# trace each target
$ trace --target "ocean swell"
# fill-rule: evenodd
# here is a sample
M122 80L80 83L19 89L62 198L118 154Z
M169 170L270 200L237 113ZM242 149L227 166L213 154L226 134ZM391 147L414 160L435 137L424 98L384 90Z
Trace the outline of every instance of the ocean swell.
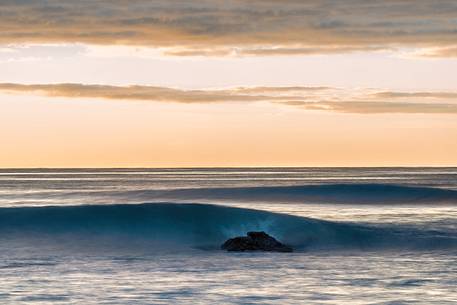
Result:
M152 252L167 249L201 249L214 250L229 237L244 235L247 231L263 230L300 251L330 250L360 250L401 249L428 250L440 248L457 248L457 238L445 232L431 232L395 227L379 227L347 223L341 223L248 209L202 204L149 203L145 204L94 205L0 208L0 243L23 243L35 247L51 243L64 248L76 246L80 249L90 244L92 248L105 243L115 248L121 247L133 249L137 246Z
M457 204L457 191L455 190L428 187L387 184L359 184L337 184L315 185L281 186L245 187L223 188L193 188L158 191L159 190L146 190L130 191L116 195L126 199L142 202L150 200L176 200L211 201L215 200L253 202L257 201L268 202L284 202L305 203L309 202L324 203L369 204L419 204L423 203L442 204Z

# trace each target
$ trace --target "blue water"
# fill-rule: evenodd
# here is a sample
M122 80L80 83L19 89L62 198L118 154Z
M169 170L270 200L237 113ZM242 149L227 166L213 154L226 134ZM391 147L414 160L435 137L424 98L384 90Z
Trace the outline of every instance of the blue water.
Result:
M0 170L0 304L30 303L45 304L233 304L455 304L457 295L457 168L260 168L244 169L120 169ZM226 253L218 248L227 239L254 230L263 230L295 248L295 253Z

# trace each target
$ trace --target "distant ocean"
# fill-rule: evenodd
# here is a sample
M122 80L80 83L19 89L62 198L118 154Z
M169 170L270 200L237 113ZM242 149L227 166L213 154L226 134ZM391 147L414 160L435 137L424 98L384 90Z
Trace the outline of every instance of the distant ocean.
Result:
M352 304L457 304L457 168L278 168L146 169L0 169L0 304ZM296 249L294 253L229 253L218 249L227 238L261 230Z

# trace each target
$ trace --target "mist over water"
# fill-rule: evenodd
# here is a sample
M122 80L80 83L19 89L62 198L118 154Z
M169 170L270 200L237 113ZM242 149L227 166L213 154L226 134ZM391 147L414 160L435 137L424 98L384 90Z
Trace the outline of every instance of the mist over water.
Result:
M0 303L25 303L36 302L43 304L81 302L88 304L112 303L151 304L187 303L197 299L202 303L320 304L413 303L453 304L456 299L457 217L457 168L238 168L232 169L0 169L0 266L3 284L0 288ZM227 253L219 250L220 244L228 238L243 234L251 230L264 230L297 250L291 254L259 253Z

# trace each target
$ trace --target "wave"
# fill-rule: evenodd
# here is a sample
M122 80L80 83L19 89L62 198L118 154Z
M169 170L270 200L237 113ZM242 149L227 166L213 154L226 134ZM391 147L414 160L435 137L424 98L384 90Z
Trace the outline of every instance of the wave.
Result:
M328 184L324 185L275 186L223 188L204 188L182 189L163 191L148 190L140 191L130 191L120 195L126 200L134 200L142 202L153 200L179 200L202 201L209 200L238 201L289 202L343 203L354 204L404 204L427 203L439 204L450 203L457 203L457 190L452 190L428 187L387 184Z
M397 227L378 227L348 223L341 223L248 209L202 204L150 203L140 204L61 206L0 208L0 245L25 245L35 248L50 246L71 249L95 248L108 246L115 250L123 249L151 251L185 249L216 249L228 238L244 234L248 231L265 231L299 251L332 250L352 250L403 249L425 250L457 248L457 237L445 232L433 232Z

